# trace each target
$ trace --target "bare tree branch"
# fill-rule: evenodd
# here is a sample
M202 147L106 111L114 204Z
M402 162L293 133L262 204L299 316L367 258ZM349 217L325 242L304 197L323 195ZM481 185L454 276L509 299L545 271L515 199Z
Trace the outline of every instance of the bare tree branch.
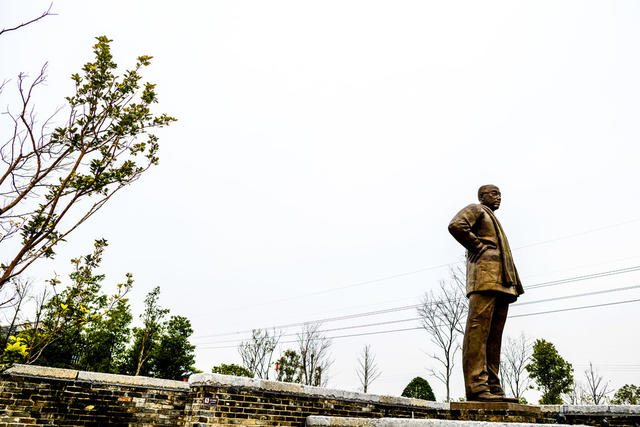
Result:
M436 345L440 352L439 355L435 353L429 356L441 365L440 369L429 369L431 375L443 382L446 387L446 400L450 401L450 380L454 366L454 357L461 348L458 338L463 335L463 324L468 308L468 304L464 290L463 273L459 270L450 270L450 281L441 281L439 292L432 291L425 294L422 303L417 310L423 327L431 337L431 341Z
M614 391L613 389L608 389L609 381L604 381L603 377L595 370L592 363L590 361L589 367L584 373L587 381L586 392L594 405L598 405L604 403L608 394Z
M151 57L141 56L133 69L118 77L112 71L118 66L113 62L108 38L98 37L98 43L94 46L95 62L87 63L83 69L84 75L74 74L71 79L75 82L75 95L67 98L68 115L63 126L49 130L53 115L38 126L32 104L36 89L45 82L46 64L32 81L24 73L18 76L18 92L21 102L17 109L4 114L12 121L12 131L8 141L0 147L0 159L6 166L0 174L0 242L20 236L22 241L0 266L0 288L12 278L20 274L38 259L55 257L54 247L100 209L116 192L134 182L152 166L157 164L158 139L150 129L166 126L175 119L166 115L155 116L151 114L150 105L157 102L153 84L146 83L141 87L139 70L150 63Z
M580 382L574 381L570 391L563 395L563 400L567 403L573 405L584 405L593 404L585 389Z
M9 338L13 335L15 335L20 325L24 321L23 312L24 306L28 299L30 291L32 287L32 282L19 279L13 280L13 294L11 298L0 306L4 319L3 323L6 327L6 331L0 338L0 349L4 349L9 342ZM6 311L10 309L11 313L7 314Z
M301 380L303 384L317 386L325 386L328 381L328 369L333 363L330 359L329 351L331 344L331 340L324 336L320 330L321 323L304 324L302 331L297 335L298 349L300 357Z
M523 397L524 391L528 389L531 382L526 370L526 366L529 362L532 354L533 345L532 341L523 334L521 334L518 339L507 338L502 355L500 371L503 384L507 383L512 396L519 399Z
M54 15L58 15L56 14L51 12L51 11L53 4L52 2L47 9L41 15L29 21L20 24L14 27L0 30L0 35L4 34L4 33L12 31L17 30L28 25L36 22L42 19L47 16Z
M358 361L358 365L357 374L360 380L364 393L367 393L369 387L374 380L378 378L381 374L375 361L375 357L371 350L371 345L365 345Z
M274 351L280 339L282 332L273 330L271 334L265 329L253 329L252 336L249 340L241 342L238 349L243 362L243 366L253 373L258 378L269 379L269 372Z

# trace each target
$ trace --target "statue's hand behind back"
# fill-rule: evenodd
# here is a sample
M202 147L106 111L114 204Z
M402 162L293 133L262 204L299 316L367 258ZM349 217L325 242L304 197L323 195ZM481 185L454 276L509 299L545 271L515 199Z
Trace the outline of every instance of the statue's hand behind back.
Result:
M489 246L485 244L486 245L481 246L477 251L468 253L468 257L469 261L475 263L480 257L489 247Z

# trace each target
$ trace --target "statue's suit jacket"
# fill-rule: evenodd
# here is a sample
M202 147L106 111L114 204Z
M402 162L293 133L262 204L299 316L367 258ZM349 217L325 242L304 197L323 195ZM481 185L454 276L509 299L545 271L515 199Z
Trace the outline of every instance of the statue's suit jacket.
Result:
M503 283L503 262L501 257L498 233L492 219L480 204L471 204L457 213L450 223L448 229L455 239L467 249L467 275L466 288L467 296L473 292L488 291L493 291L505 294L508 300L515 301L518 295L523 293L522 285ZM484 244L490 247L474 262L469 261L469 253L476 253Z

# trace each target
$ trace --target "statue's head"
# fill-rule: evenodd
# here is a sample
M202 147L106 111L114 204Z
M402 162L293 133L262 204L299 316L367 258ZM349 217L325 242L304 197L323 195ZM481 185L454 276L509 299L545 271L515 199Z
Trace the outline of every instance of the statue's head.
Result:
M494 185L482 185L478 190L478 198L481 204L485 205L494 211L499 208L501 201L501 195L500 191L498 187Z

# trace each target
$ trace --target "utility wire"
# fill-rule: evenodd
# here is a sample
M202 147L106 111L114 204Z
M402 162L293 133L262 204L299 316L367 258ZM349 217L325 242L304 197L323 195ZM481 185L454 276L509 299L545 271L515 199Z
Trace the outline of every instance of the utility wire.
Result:
M632 223L640 221L640 217L623 222L609 225L585 231L550 239L532 243L517 247L514 250L532 247L557 241L575 237L593 233L601 231L612 228L618 227Z
M573 298L623 291L640 288L640 285L634 285L625 287L595 291L578 294L556 297L545 299L512 304L512 306L518 306L541 303ZM347 326L321 330L319 333L335 332L341 330L354 329L367 327L385 325L420 320L420 316L406 319L379 322L357 325ZM233 339L207 342L206 344L215 344L222 343L239 342L243 340L243 338L235 338ZM298 334L297 332L293 333L289 333L281 334L280 337L294 336ZM430 305L439 303L441 301L433 301ZM461 299L456 299L449 301L453 302L458 301ZM421 306L423 304L417 304L414 308Z
M615 302L598 304L593 305L576 307L561 309L544 311L542 312L531 313L509 316L507 316L513 318L524 317L532 315L538 315L554 313L562 312L579 310L588 308L592 308L608 306L627 303L636 302L640 301L640 299L635 299L631 300L627 300Z
M635 286L630 286L612 289L608 289L597 291L588 292L584 293L571 295L555 297L546 299L516 303L512 304L512 306L520 306L539 303L555 301L573 298L586 296L590 296L607 293L614 292L624 291L632 289L640 288L640 285L633 285Z
M312 313L314 316L320 314L325 315L329 315L333 313L349 311L357 309L361 310L392 303L397 303L409 301L414 301L420 299L422 295L406 296L405 297L391 300L387 300L382 302L352 305L346 307L334 308L330 310L323 310L319 312L316 311ZM569 271L578 270L587 267L594 267L613 262L640 258L640 256L631 256L594 264L592 263L568 270ZM536 273L538 274L528 275L525 277L535 277L545 275L545 273ZM561 273L567 270L563 269L564 270L558 270L546 273L547 275L551 273ZM532 290L531 286L527 286L527 290Z
M284 329L290 327L302 326L307 324L318 323L324 323L349 319L376 315L408 310L416 308L422 304L413 304L408 305L360 313L350 314L308 321L298 322L273 326L265 328L256 328L238 331L203 335L198 336L197 338L204 338L233 335L237 335L251 333L253 329ZM525 287L527 290L569 283L614 275L627 273L640 270L640 265L620 269L600 272L552 281L543 282Z
M253 307L279 303L289 301L295 299L303 298L320 295L357 287L389 280L401 277L412 275L423 272L437 269L452 266L458 263L459 262L454 262L446 263L424 267L416 270L400 273L369 280L354 283L303 294L295 295L283 298L272 300L266 302L253 305ZM247 308L245 307L237 307L240 308Z
M309 324L320 323L324 323L361 317L363 317L389 313L413 309L414 309L421 304L413 304L411 305L403 306L386 309L340 316L315 320L311 321L306 321L280 325L264 328L255 328L241 331L202 335L197 338L236 335L250 333L255 329L284 329L290 327L303 326Z
M328 337L321 337L323 338L332 339L350 337L373 335L405 331L422 329L422 327L413 327L409 328L406 328L389 330L372 332L336 336ZM202 347L195 345L198 350L222 349L231 348L237 348L237 345L218 346L210 347ZM290 340L288 341L284 341L278 342L281 344L286 344L299 342L296 340ZM322 339L320 338L313 338L316 339Z
M607 271L569 278L552 281L544 282L533 285L527 287L527 289L532 289L539 288L578 281L597 278L640 270L640 265L620 269Z
M252 307L278 303L300 298L319 295L357 287L394 279L440 268L452 266L461 262L459 261L452 262L429 266L406 272L386 276L375 279L368 280L322 290L269 301L253 305ZM541 245L601 231L612 228L618 227L639 221L640 218L637 218L623 222L604 226L593 229L571 234L550 239L536 242L513 248L514 251L530 247ZM237 308L248 308L246 306Z
M322 333L333 332L343 330L364 328L365 327L378 326L405 322L419 320L419 317L415 317L413 318L378 322L359 325L355 325L335 328L320 330L319 329L318 333ZM236 338L234 339L206 342L203 344L237 343L240 343L245 339L241 338ZM286 333L278 336L283 337L295 336L299 334L297 331L292 333Z
M519 306L523 305L541 303L581 297L590 296L614 292L618 292L623 291L640 288L640 284L634 286L630 286L612 289L603 290L583 293L566 296L557 297L515 304ZM348 326L326 329L318 331L320 333L325 333L352 329L401 323L421 320L420 316L411 318L379 322L357 325ZM235 339L209 342L205 344L215 344L235 342L236 343L240 342L244 339L238 338ZM298 333L288 333L280 335L280 337L285 337L298 335ZM521 315L508 316L511 317L521 317Z
M510 318L523 317L570 311L615 305L635 302L639 302L640 299L634 299L632 300L628 300L592 305L569 308L554 310L538 312L509 316ZM334 339L363 336L383 334L414 330L420 330L424 328L420 327L413 327L411 328L406 328L389 330L354 334L342 335L327 337L323 337L321 338ZM231 345L227 346L201 347L197 347L198 349L203 350L232 348L236 348L236 345ZM295 343L297 340L279 342L282 344Z

